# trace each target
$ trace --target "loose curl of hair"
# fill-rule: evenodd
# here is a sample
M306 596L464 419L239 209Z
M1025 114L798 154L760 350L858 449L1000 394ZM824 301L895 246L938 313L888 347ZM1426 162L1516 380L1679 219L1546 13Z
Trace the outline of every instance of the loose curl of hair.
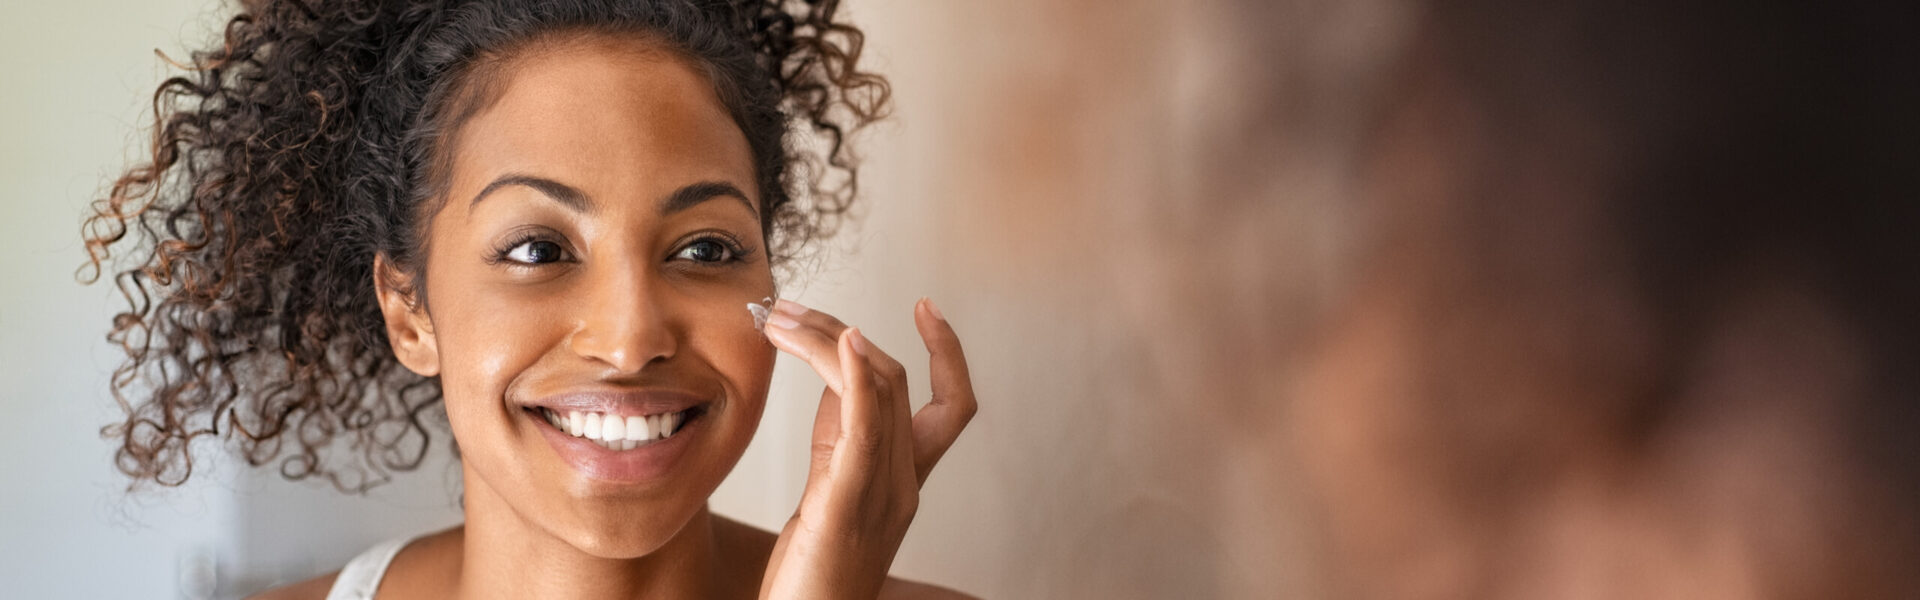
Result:
M497 88L502 63L528 44L581 33L641 36L702 69L749 143L761 192L763 229L778 264L787 264L809 241L833 234L857 195L857 160L845 136L885 115L890 94L885 79L857 68L864 40L861 30L836 20L838 0L267 0L249 3L227 23L220 48L194 53L185 73L164 81L153 96L154 134L150 159L120 175L82 227L89 258L78 278L91 283L109 269L129 308L115 317L109 339L128 355L109 383L126 419L103 428L102 436L119 441L115 465L134 482L176 486L189 479L196 438L226 439L251 466L274 464L288 480L322 476L344 491L363 491L423 463L441 396L439 381L410 373L393 356L374 294L374 258L381 255L422 282L424 225L442 198L452 134Z

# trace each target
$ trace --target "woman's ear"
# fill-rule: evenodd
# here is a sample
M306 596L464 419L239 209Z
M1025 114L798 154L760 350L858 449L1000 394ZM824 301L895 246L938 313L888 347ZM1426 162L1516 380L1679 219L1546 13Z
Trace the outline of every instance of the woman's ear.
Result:
M439 372L437 343L430 319L423 306L416 302L417 294L411 275L401 272L382 254L376 254L373 275L378 304L383 315L388 339L397 358L406 368L423 377L436 376Z

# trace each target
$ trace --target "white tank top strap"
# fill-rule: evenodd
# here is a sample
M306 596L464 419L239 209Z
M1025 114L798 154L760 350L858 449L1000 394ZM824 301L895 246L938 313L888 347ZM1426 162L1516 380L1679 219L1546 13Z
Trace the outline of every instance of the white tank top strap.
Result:
M387 569L394 558L413 538L409 536L385 541L375 545L352 559L340 572L329 591L326 600L372 600Z

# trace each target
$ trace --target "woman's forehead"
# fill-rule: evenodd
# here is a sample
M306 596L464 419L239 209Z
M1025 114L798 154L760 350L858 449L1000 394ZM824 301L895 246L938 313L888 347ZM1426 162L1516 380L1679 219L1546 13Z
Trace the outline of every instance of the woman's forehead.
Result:
M757 198L750 145L706 78L684 59L636 40L628 43L598 42L545 48L512 61L501 73L500 95L460 127L451 158L450 200L468 197L504 173L535 173L577 187L596 198L656 198L693 182L726 181Z

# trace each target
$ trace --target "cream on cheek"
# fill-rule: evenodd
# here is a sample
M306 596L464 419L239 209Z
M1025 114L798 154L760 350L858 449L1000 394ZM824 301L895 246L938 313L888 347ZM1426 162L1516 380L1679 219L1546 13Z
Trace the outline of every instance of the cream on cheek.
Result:
M768 296L756 302L747 303L746 308L751 318L754 329L764 334L765 325L771 313L775 298Z

